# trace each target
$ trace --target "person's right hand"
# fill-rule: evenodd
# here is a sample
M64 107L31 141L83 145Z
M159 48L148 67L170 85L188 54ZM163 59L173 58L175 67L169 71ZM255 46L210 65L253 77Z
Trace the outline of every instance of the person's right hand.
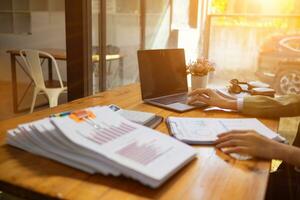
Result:
M215 90L206 88L200 88L194 90L188 94L189 98L188 99L188 103L191 104L192 104L198 101L203 102L209 105L210 106L216 106L222 108L237 110L237 101L233 99L228 98L222 95Z
M277 152L282 148L282 144L278 142L265 137L259 134L255 131L240 131L237 130L233 131L229 131L229 132L218 135L218 138L215 143L217 148L221 149L222 148L226 148L225 153L235 153L244 154L252 156L257 157L268 159L273 159L278 157Z

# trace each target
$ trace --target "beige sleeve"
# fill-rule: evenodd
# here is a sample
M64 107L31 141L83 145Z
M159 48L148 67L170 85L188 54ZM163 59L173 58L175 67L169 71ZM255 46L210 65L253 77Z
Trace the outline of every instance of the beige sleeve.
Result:
M300 95L298 94L294 94L292 95L287 95L275 98L268 97L264 96L250 96L244 97L242 113L248 115L250 115L258 117L266 117L270 118L285 117L300 116Z

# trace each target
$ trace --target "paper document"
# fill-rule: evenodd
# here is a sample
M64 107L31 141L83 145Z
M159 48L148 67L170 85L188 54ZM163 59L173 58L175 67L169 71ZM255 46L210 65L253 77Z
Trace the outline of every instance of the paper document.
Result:
M191 118L173 117L169 117L166 122L167 122L170 131L173 136L182 141L189 144L211 144L217 139L217 135L221 133L227 132L233 130L254 130L260 134L268 138L280 141L281 142L286 140L278 134L271 130L263 124L258 120L254 118L242 119L234 119L212 118L213 119L205 118Z
M196 156L195 150L191 147L173 138L152 129L130 121L108 107L101 107L97 106L55 115L36 121L20 125L14 129L8 131L7 139L7 143L11 145L37 155L46 157L67 165L92 174L99 173L106 175L120 176L121 175L135 179L148 186L155 188L164 183L167 179L190 161ZM130 115L131 119L141 114L146 117L151 117L150 114L136 113L130 112L127 117Z
M89 119L83 122L79 123L69 117L61 118L52 118L51 120L55 126L59 129L64 136L73 143L85 149L102 156L108 164L115 166L120 170L122 174L132 174L132 178L143 175L146 178L151 179L153 184L160 181L176 170L176 166L183 162L192 158L195 154L193 149L165 135L153 130L129 121L123 118L119 115L106 108L95 107L88 109L96 116L106 116L104 117L97 117L93 119ZM160 170L157 170L158 166Z

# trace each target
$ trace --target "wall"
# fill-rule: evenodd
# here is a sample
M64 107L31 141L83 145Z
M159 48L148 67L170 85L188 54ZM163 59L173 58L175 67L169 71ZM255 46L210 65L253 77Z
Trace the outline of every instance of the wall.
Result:
M66 49L65 40L65 16L64 12L31 12L31 20L32 34L28 35L4 34L0 34L0 81L11 81L10 64L10 57L6 52L8 49L35 48L33 49L50 48ZM64 80L66 80L66 71L65 62L59 62L61 69L62 75ZM20 73L19 80L23 82L27 80L27 79L24 75Z

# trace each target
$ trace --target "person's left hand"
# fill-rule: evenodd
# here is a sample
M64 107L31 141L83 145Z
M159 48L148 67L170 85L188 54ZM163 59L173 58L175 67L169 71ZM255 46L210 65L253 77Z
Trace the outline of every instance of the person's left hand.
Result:
M217 148L221 149L222 148L226 148L223 153L229 153L227 154L233 153L246 154L251 156L263 158L267 159L271 159L275 157L276 151L276 149L280 147L280 143L277 142L260 135L254 131L232 131L225 133L218 135L218 137L219 137L215 143Z

